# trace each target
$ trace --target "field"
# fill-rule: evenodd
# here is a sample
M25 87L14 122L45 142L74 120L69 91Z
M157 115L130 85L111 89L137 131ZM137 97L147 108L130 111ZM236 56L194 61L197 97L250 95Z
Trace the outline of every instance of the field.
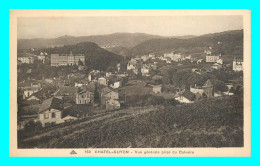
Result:
M243 99L236 97L226 97L224 98L207 99L191 104L182 105L163 107L165 106L149 107L139 107L104 113L72 122L58 125L51 127L29 132L27 131L18 131L18 147L21 148L106 148L125 148L129 147L136 148L179 147L243 147Z

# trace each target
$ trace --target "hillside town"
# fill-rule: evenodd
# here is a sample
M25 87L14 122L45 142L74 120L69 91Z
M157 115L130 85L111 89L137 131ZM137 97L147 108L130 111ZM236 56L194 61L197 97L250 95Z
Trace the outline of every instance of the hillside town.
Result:
M174 105L189 104L202 100L213 98L217 98L242 93L243 83L243 59L234 57L232 62L226 62L221 53L216 53L212 47L205 47L204 52L194 55L186 55L173 51L161 53L153 53L125 58L110 71L106 71L91 69L85 64L86 60L84 54L75 54L71 51L66 54L49 54L43 51L38 55L27 53L18 53L18 124L18 130L23 130L29 122L34 121L35 123L39 122L44 127L76 120L85 117L92 116L109 111L115 111L126 108L139 106L154 105L162 105L167 102ZM42 69L35 67L36 64L61 71L66 70L70 72L60 72L58 76L46 78L36 79L32 73Z

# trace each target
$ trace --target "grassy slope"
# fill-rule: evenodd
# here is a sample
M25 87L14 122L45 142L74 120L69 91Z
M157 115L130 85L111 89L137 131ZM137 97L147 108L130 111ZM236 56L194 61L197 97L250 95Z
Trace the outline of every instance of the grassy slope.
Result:
M222 99L216 99L200 101L193 104L184 105L166 108L159 107L159 108L154 107L143 109L144 108L123 110L115 112L111 112L97 117L91 118L70 124L57 126L44 131L37 131L37 134L22 138L21 132L19 135L20 139L19 144L19 148L31 148L35 147L42 148L81 148L94 147L105 148L148 147L239 147L243 146L243 105L242 100L235 97L230 97Z

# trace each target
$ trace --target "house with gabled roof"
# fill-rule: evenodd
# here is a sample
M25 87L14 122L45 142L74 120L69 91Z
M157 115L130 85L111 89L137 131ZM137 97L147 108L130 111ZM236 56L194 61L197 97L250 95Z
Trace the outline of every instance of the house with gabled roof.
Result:
M110 110L119 109L120 107L120 102L118 100L110 99L106 101L106 110Z
M210 98L213 97L213 84L209 81L211 80L207 80L202 87L205 95L207 95L205 96Z
M55 98L54 96L43 101L41 105L39 107L39 120L42 124L43 128L44 127L49 124L53 125L54 124L62 123L63 122L62 120L63 102L63 100L61 99Z
M119 93L117 92L118 91L110 87L104 87L101 91L101 104L103 105L107 105L107 102L108 101L109 101L108 103L109 104L114 104L116 108L117 106L118 108L118 102L115 101L110 101L108 100L116 100L118 101L119 99ZM119 106L120 108L120 103Z
M63 86L61 86L54 94L54 96L58 98L62 98L64 101L65 102L69 102L74 103L75 101L75 95L77 91L77 87Z
M184 93L181 94L175 97L175 100L179 101L181 103L193 103L196 99L196 95L191 92L187 90L185 90Z
M76 93L76 104L87 104L94 103L94 90L91 89L86 87L82 87L78 88L78 89Z
M50 97L51 97L51 96L54 92L54 88L49 87L47 88L43 88L40 90L34 93L25 100L30 101L34 101L32 100L38 101L38 104L42 102L44 100Z
M25 90L24 91L23 98L25 99L32 95L33 94L39 91L41 88L37 87L27 87L23 89Z

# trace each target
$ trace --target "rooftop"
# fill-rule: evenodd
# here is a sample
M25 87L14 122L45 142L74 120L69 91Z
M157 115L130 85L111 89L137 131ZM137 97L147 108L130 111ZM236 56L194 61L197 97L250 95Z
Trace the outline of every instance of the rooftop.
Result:
M62 110L63 108L63 103L62 99L54 98L56 97L53 97L49 98L43 101L43 102L39 107L39 112L42 112L46 110L47 109L53 109Z
M194 96L196 95L191 92L186 90L182 95L184 96L182 97L184 97L191 101L194 101L196 96Z

